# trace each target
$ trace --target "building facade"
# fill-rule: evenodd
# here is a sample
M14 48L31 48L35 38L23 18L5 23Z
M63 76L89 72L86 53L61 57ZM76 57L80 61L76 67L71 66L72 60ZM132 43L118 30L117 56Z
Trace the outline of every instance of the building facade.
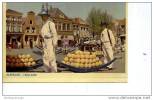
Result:
M50 16L55 24L56 29L58 33L58 35L64 35L62 34L71 35L73 31L72 24L72 20L63 13L60 9L56 8L50 8L49 13Z
M36 20L37 22L36 17L36 16L34 12L32 11L30 11L26 14L28 15L24 18L23 19L23 25L22 23L23 27L24 28L22 28L24 33L23 38L23 47L26 48L32 48L37 45L39 45L40 41L40 32L39 25L37 25Z
M82 37L86 37L90 35L89 32L90 32L89 25L88 23L87 23L82 19L78 17L79 18L74 18L72 19L73 23L73 31L78 31L81 38Z
M72 44L74 40L74 33L78 31L82 34L82 33L86 33L89 29L89 25L83 20L80 18L70 18L63 13L59 8L52 8L52 7L51 5L48 11L50 16L55 24L56 29L58 34L58 43L60 46L62 41L62 37L68 36L67 37L69 40L71 45L74 45ZM48 8L47 6L46 8Z
M22 39L23 35L22 28L22 13L9 9L7 9L6 12L6 47L9 48L7 47L14 48L21 48L22 46Z
M33 11L29 11L25 17L22 17L22 13L9 9L8 9L6 14L7 20L6 19L7 24L6 29L7 27L7 44L18 44L18 42L20 42L21 48L32 48L36 46L42 46L43 42L43 40L41 36L41 30L43 23L41 17L36 15ZM49 7L51 8L46 7L48 8L48 12L52 20L55 24L58 36L58 46L61 46L62 44L62 37L67 37L69 41L69 42L72 46L74 41L74 33L78 31L81 37L83 35L81 34L88 32L89 30L89 26L85 21L80 18L70 18L63 13L59 8L52 8L52 6ZM44 6L42 6L42 9L44 9Z
M114 29L112 30L114 30L116 34L114 35L117 37L117 41L119 37L123 46L125 44L126 36L126 19L121 19L119 20L115 20L113 21L114 25Z

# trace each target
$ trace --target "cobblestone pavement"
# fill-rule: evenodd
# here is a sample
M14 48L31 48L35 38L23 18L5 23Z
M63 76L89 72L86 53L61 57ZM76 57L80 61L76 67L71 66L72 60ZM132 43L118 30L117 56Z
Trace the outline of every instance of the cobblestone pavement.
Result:
M120 52L122 53L115 54L115 57L119 58L114 62L113 67L114 67L113 70L106 70L100 71L98 72L107 73L124 73L125 71L125 52ZM34 58L35 59L42 59L42 52L41 50L37 48L32 48L34 49L15 49L7 50L7 52L5 53L13 55L20 54L31 54ZM44 72L43 67L44 66L42 66L38 68L33 70L28 70L31 72ZM64 56L64 54L60 53L61 54L57 54L57 60L60 61L61 61ZM70 74L70 71L61 71L65 73L69 72Z

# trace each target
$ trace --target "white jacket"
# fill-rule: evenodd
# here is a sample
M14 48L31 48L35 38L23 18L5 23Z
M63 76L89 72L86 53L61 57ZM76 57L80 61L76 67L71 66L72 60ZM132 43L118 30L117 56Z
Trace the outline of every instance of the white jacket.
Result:
M41 34L45 41L46 37L47 37L53 40L53 43L55 47L57 44L58 39L57 32L55 26L55 25L52 21L48 20L43 26L41 32ZM50 31L51 31L51 32L50 33Z
M101 41L104 43L110 43L110 41L111 39L112 47L116 46L115 45L115 38L111 30L110 30L106 28L102 31L101 36ZM108 33L109 31L109 35L108 37ZM110 35L110 39L109 41L109 37Z

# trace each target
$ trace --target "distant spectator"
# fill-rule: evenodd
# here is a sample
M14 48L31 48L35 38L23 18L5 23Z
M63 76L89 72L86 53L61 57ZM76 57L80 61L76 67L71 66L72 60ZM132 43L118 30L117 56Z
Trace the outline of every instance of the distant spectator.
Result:
M14 41L12 45L13 49L16 49L17 45L15 41Z
M63 41L62 39L63 42L63 46L65 54L66 53L69 46L69 40L67 36L64 36Z
M30 44L30 48L33 48L33 42L31 38L29 42Z
M75 30L73 33L74 42L76 45L77 41L77 32Z
M64 36L62 34L61 38L61 42L60 46L63 47L63 42Z
M19 41L17 41L17 46L19 50L21 47L21 42Z

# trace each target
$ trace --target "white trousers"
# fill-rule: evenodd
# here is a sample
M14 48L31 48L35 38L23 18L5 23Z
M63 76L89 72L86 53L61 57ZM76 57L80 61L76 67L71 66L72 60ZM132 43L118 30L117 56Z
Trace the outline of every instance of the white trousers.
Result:
M52 39L47 39L46 41L45 39L45 42L44 46L45 44L44 49L44 53L43 58L44 68L45 72L57 72L57 66L56 61L55 50L53 49L55 49L52 42L53 42Z
M53 61L49 60L43 59L44 64L44 68L45 72L57 72L57 67L56 60L51 60Z
M111 43L104 43L105 48L104 46L103 48L107 50L103 50L106 51L104 55L105 55L104 63L106 63L114 59L114 53L111 45L109 44ZM109 65L108 68L113 68L113 63ZM107 53L107 54L106 55L106 53Z

